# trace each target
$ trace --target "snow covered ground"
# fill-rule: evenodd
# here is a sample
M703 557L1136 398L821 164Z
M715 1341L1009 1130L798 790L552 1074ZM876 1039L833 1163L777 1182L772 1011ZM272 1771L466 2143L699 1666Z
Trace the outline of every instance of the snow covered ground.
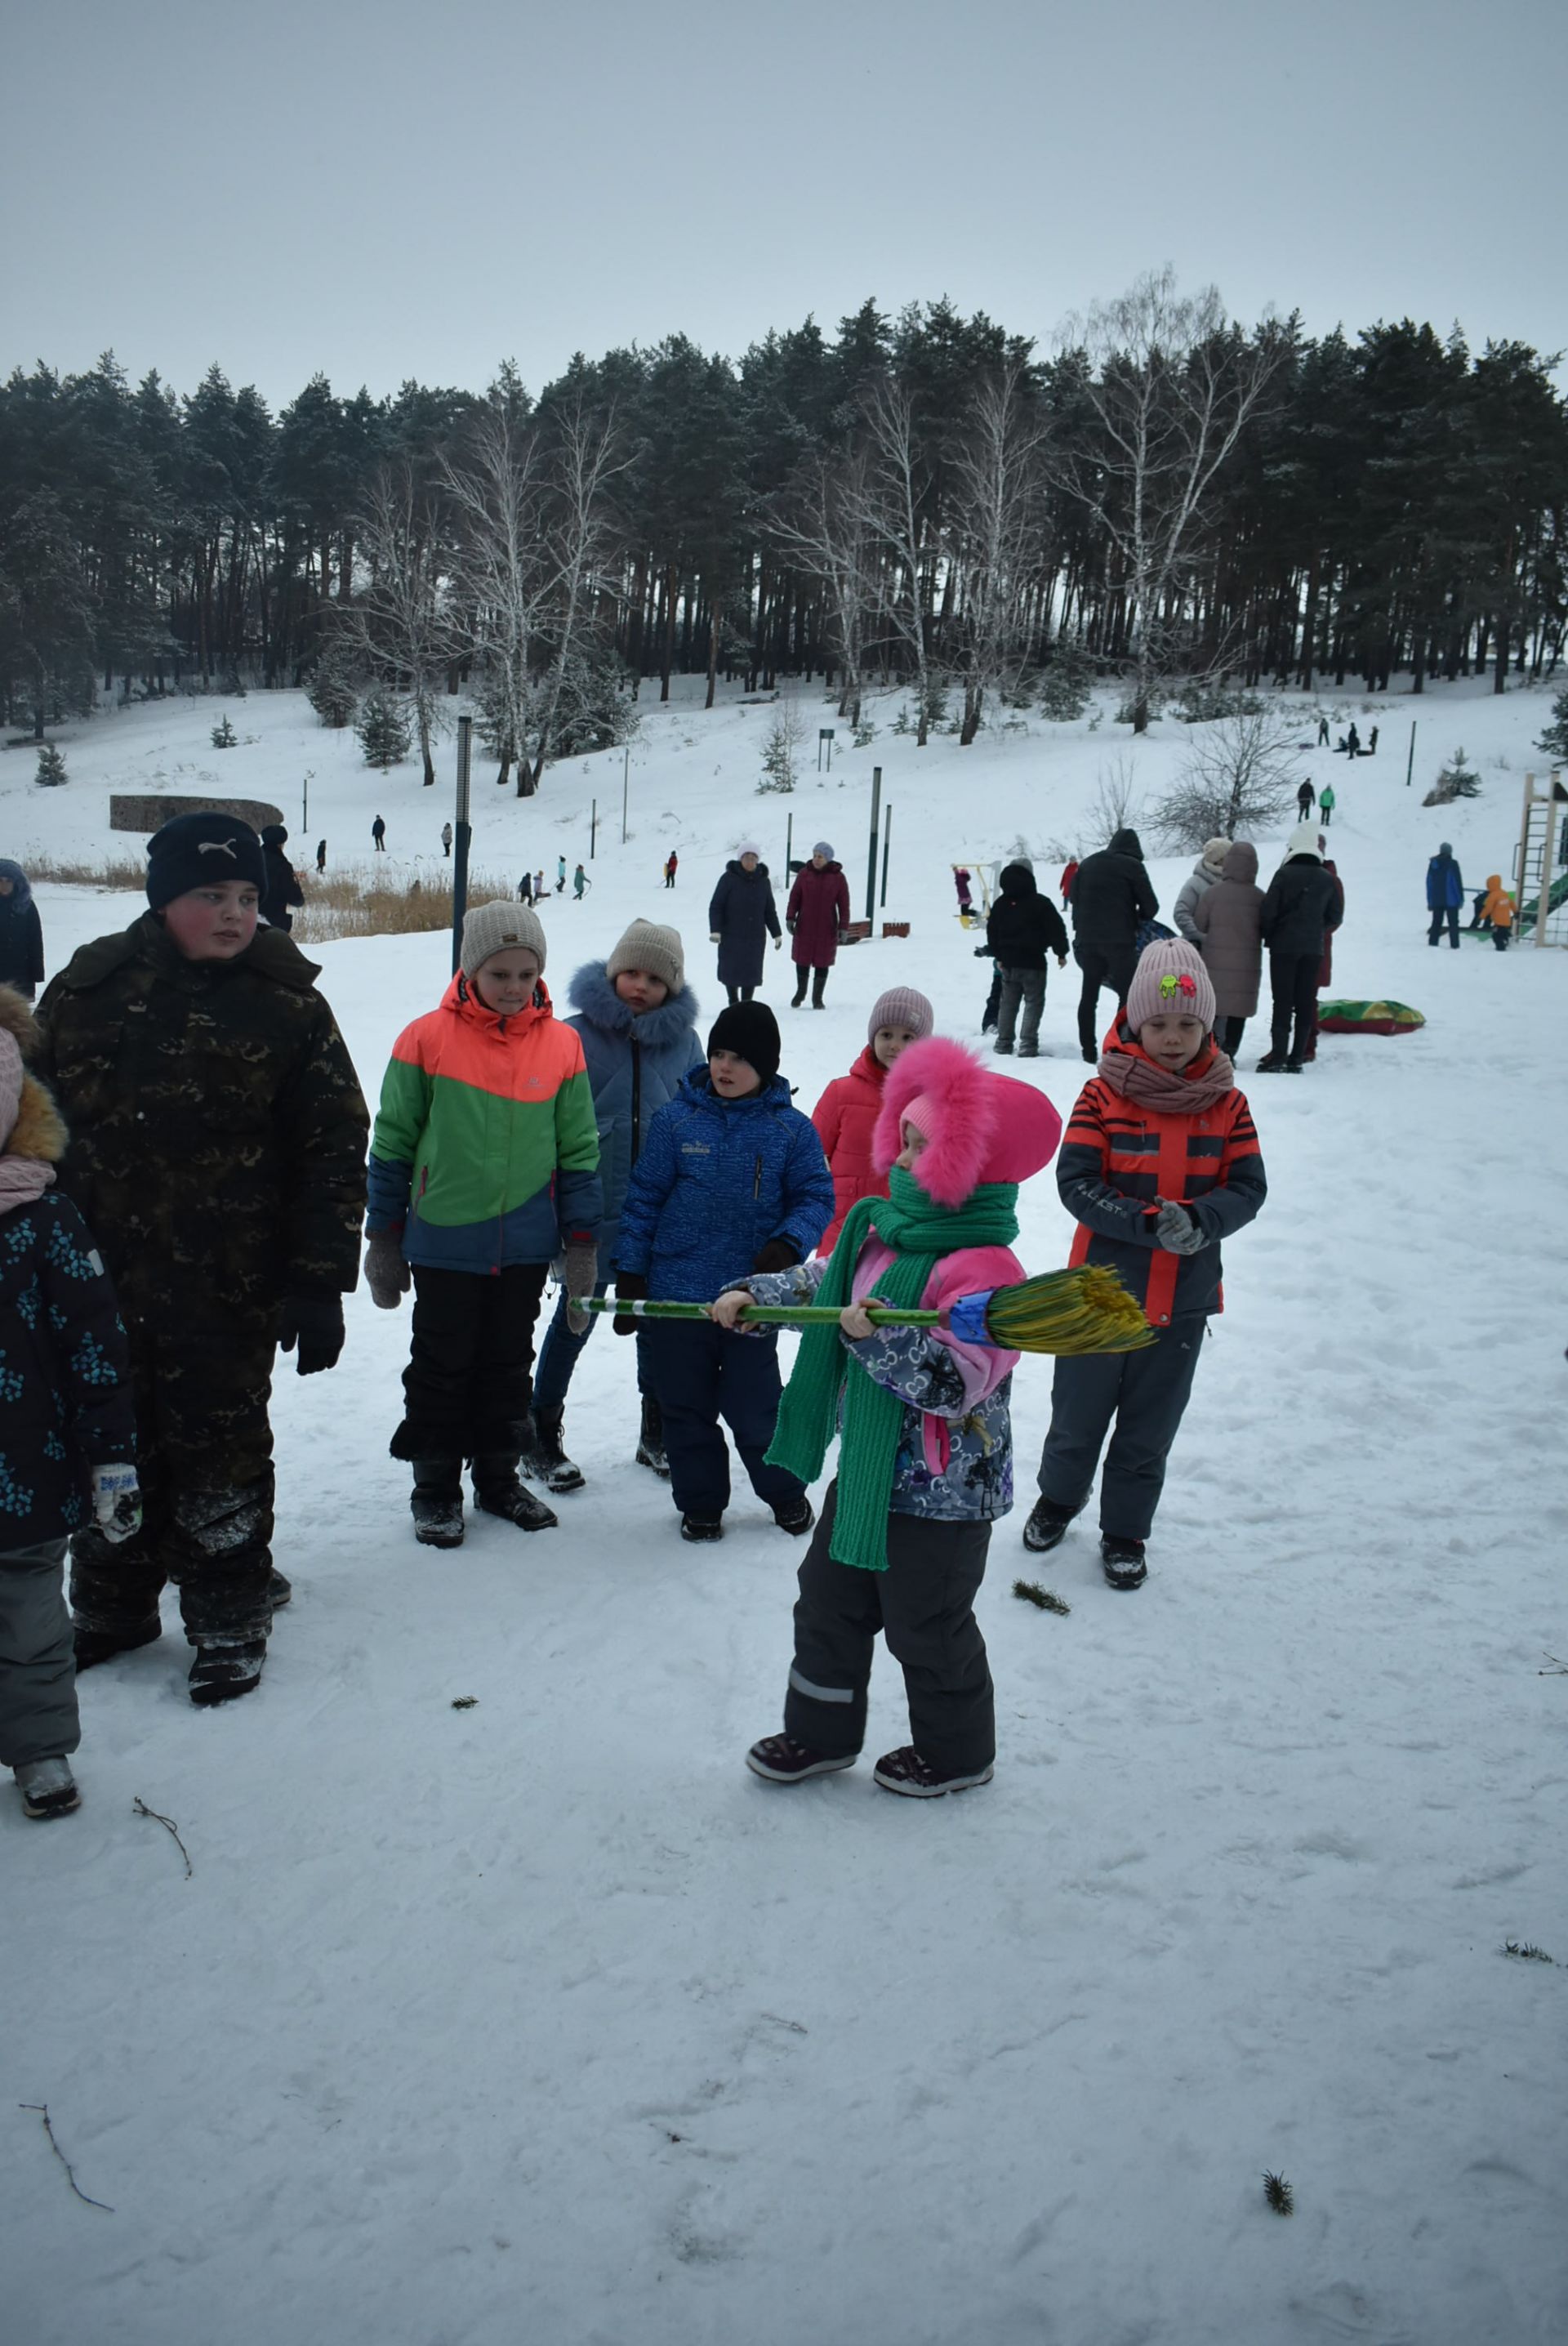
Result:
M1466 685L1338 709L1382 726L1376 760L1305 759L1340 794L1331 840L1349 897L1334 990L1413 1002L1430 1023L1409 1040L1330 1038L1303 1080L1252 1080L1261 1026L1242 1052L1271 1183L1265 1213L1227 1251L1227 1292L1177 1450L1140 1594L1105 1588L1087 1518L1044 1567L1000 1525L980 1608L999 1693L1001 1755L989 1790L928 1806L891 1800L859 1771L787 1791L747 1775L744 1746L779 1723L797 1549L748 1494L718 1549L683 1546L667 1490L634 1464L630 1348L596 1335L574 1387L567 1441L591 1479L541 1537L480 1517L454 1556L415 1547L391 1434L408 1323L352 1297L344 1362L330 1380L279 1379L279 1562L296 1580L259 1696L229 1712L191 1710L178 1632L84 1681L81 1814L45 1831L0 1796L0 2105L7 2339L21 2346L393 2341L400 2346L1132 2346L1363 2341L1396 2346L1519 2346L1568 2331L1563 1788L1568 1773L1564 1527L1564 956L1425 946L1424 863L1445 836L1474 885L1508 863L1546 697ZM1176 764L1185 728L1049 727L916 749L888 729L784 800L753 794L766 709L647 709L620 844L621 753L553 771L533 803L474 780L475 866L506 874L587 852L590 796L605 817L588 903L547 910L554 986L639 913L679 923L704 1006L718 1007L705 907L725 854L751 832L781 875L786 822L840 849L862 906L872 762L894 809L889 914L912 932L841 955L822 1015L789 1012L787 956L767 973L802 1107L852 1058L878 990L912 981L956 1035L976 1036L988 974L954 917L949 863L1075 836L1106 762L1131 756L1145 805ZM382 811L393 855L435 862L450 792L363 770L352 736L321 732L298 696L254 696L232 709L241 748L209 751L210 703L107 714L68 740L69 787L36 791L30 750L0 755L0 853L109 848L108 790L216 788L277 800L301 851L359 858ZM393 1033L440 994L448 949L435 935L324 946L323 977L372 1099ZM1068 1109L1079 1085L1071 976L1052 975L1040 1062L1009 1066ZM41 888L49 963L137 911L128 896ZM1023 1506L1049 1412L1049 1364L1023 1366L1013 1403ZM1069 1230L1048 1177L1024 1193L1023 1254L1036 1268L1064 1260ZM1485 785L1474 802L1423 812L1421 790L1461 740ZM879 1659L868 1759L905 1738L899 1677ZM28 2104L44 2104L93 2208L76 2199ZM1065 1619L1013 1598L1020 1570L1067 1600ZM1294 2186L1290 2221L1264 2205L1266 2168ZM1167 907L1190 859L1152 862ZM194 1873L162 1829L135 1800L177 1821Z

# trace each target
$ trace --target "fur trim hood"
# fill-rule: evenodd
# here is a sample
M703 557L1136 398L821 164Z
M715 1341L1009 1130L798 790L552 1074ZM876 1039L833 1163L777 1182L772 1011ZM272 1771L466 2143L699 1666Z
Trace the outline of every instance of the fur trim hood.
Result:
M1046 1096L1030 1085L994 1075L965 1047L947 1038L932 1037L907 1047L889 1071L872 1144L873 1165L879 1175L888 1173L901 1151L904 1115L918 1102L928 1145L918 1159L913 1177L936 1204L955 1209L983 1182L1018 1183L1044 1168L1056 1149L1062 1132L1061 1119Z
M620 998L606 973L606 963L602 960L581 965L569 981L566 998L571 1009L599 1031L619 1038L635 1038L658 1049L678 1043L684 1035L695 1030L700 1015L698 1001L688 984L668 996L665 1003L636 1016Z
M0 1029L13 1037L25 1062L35 1056L41 1036L31 1005L12 987L0 984Z
M66 1129L50 1094L34 1076L24 1075L17 1119L0 1150L0 1156L39 1159L53 1166L63 1158L69 1140Z

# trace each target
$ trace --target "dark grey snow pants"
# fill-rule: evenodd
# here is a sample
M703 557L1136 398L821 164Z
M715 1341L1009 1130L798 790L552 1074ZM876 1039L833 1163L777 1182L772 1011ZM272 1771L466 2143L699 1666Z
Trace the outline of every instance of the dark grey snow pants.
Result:
M837 1563L828 1554L838 1495L836 1480L830 1487L799 1576L799 1596L794 1610L795 1650L784 1709L784 1731L797 1741L834 1758L858 1753L864 1740L869 1682L877 1631L904 1672L913 1747L942 1775L974 1773L993 1762L995 1747L993 1691L983 1640L972 1608L983 1577L992 1526L988 1522L935 1520L895 1514L888 1515L888 1569L879 1573Z
M71 1622L64 1594L64 1567L67 1543L62 1538L0 1553L0 1765L15 1768L30 1761L74 1753L80 1741Z
M1167 1457L1186 1408L1207 1324L1203 1314L1186 1314L1157 1330L1153 1346L1128 1354L1063 1356L1056 1362L1052 1417L1039 1467L1038 1488L1052 1506L1076 1515L1090 1496L1102 1447L1114 1423L1101 1484L1101 1532L1124 1538L1147 1539L1161 1494Z

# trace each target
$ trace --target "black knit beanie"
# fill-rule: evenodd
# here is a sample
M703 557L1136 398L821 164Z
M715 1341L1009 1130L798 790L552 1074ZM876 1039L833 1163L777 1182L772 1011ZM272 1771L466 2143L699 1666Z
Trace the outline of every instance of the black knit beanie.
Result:
M174 817L149 842L146 892L150 908L158 912L180 894L207 886L239 881L255 888L259 895L266 892L267 876L260 839L251 826L234 816L202 811Z
M708 1034L707 1050L709 1059L719 1050L732 1053L747 1061L757 1072L765 1087L777 1076L781 1052L781 1040L777 1020L766 1003L752 1001L731 1005L720 1013Z

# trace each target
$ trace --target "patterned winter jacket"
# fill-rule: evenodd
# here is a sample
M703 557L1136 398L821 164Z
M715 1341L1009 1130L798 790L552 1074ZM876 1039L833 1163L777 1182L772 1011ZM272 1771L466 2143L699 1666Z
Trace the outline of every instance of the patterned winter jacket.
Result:
M485 1007L458 973L438 1008L412 1023L398 1036L386 1073L371 1146L369 1233L402 1232L403 1256L410 1263L484 1275L512 1266L551 1262L567 1239L595 1239L602 1209L595 1114L581 1041L570 1027L556 1020L542 980L527 1010L505 1018Z
M1219 1239L1251 1221L1265 1200L1267 1187L1257 1137L1244 1094L1233 1087L1212 1107L1196 1115L1159 1112L1127 1099L1098 1075L1084 1086L1055 1163L1059 1196L1078 1224L1069 1260L1074 1266L1086 1260L1114 1267L1156 1327L1183 1314L1219 1312L1224 1307ZM1161 1200L1187 1204L1211 1242L1193 1255L1177 1255L1160 1248L1154 1232ZM1118 1027L1107 1041L1105 1051L1145 1057L1139 1045ZM1186 1072L1195 1076L1212 1064L1212 1043Z
M814 1249L833 1209L832 1184L817 1135L808 1118L791 1107L789 1085L778 1076L758 1094L730 1101L714 1094L706 1065L684 1079L676 1096L653 1119L626 1192L619 1229L616 1261L621 1271L647 1277L651 1299L707 1301L749 1271L758 1253L771 1239L788 1241L802 1260Z
M1009 1513L1013 1503L1013 1452L1010 1414L1011 1376L1019 1356L1015 1352L959 1340L949 1328L889 1328L875 1329L863 1341L840 1341L867 1374L905 1403L889 1511L944 1521L992 1520ZM989 1247L958 1250L940 1260L921 1296L921 1308L946 1311L960 1298L1021 1280L1025 1272L1008 1249ZM774 1304L812 1301L828 1265L820 1256L787 1272L754 1276L743 1282L758 1302ZM862 1246L850 1280L851 1295L857 1300L871 1295L895 1257L874 1232Z
M57 1189L0 1214L0 1551L65 1537L87 1520L90 1468L134 1458L134 1410L127 1373L127 1345L111 1283L79 1212ZM41 1087L28 1083L6 1154L56 1161L66 1147L64 1128Z
M317 969L281 932L260 927L248 950L229 963L187 961L149 912L126 930L82 947L50 985L37 1012L43 1037L36 1066L72 1133L60 1179L95 1235L127 1317L206 1311L213 1306L262 1335L274 1331L281 1301L290 1295L338 1293L356 1285L365 1189L364 1156L368 1117L354 1069L328 1004L314 988Z
M700 1010L689 986L637 1016L619 998L601 960L580 967L570 981L567 996L575 1014L565 1022L581 1039L592 1096L598 1141L604 1212L599 1233L601 1278L615 1264L620 1209L630 1176L654 1115L673 1097L683 1076L703 1064L703 1050L695 1030Z

